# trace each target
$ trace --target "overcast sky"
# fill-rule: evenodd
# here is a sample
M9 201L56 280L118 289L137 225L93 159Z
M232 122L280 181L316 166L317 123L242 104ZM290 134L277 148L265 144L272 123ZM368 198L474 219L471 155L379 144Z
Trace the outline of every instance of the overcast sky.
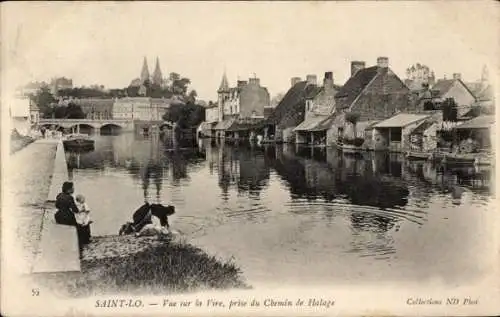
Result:
M492 64L498 57L498 32L499 6L494 2L395 2L382 2L364 2L268 3L224 2L132 3L3 3L2 14L3 64L3 83L7 88L32 80L48 80L53 76L65 76L73 79L75 85L102 84L109 88L123 88L140 74L143 57L147 57L152 73L155 60L159 56L164 74L175 71L192 80L192 86L203 100L214 99L225 67L230 83L256 74L273 95L288 90L291 77L315 73L321 81L325 71L333 71L335 83L344 84L349 74L351 60L365 60L368 66L375 64L377 56L388 56L391 69L404 78L406 67L417 62L428 65L439 77L459 71L467 82L480 78L483 65L488 64L492 74L496 65Z

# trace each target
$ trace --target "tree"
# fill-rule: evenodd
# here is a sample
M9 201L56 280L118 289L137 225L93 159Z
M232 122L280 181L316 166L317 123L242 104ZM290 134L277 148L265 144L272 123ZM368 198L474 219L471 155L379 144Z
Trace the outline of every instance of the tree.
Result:
M66 112L67 114L66 107L67 106L61 106L57 105L52 109L53 111L54 118L58 119L62 119L66 118Z
M38 90L36 94L31 98L34 103L37 104L43 117L50 117L53 111L52 106L52 104L56 103L57 101L50 91L48 87L43 87Z
M349 112L345 114L345 120L353 125L353 130L354 138L358 137L357 136L356 126L361 117L360 113L354 112Z
M65 117L69 119L81 119L85 118L85 114L82 109L81 106L70 102L66 108L66 113Z
M205 120L205 108L199 105L197 105L189 101L186 105L177 104L173 104L168 108L166 112L163 116L163 120L167 121L174 122L181 128L191 128L197 126Z

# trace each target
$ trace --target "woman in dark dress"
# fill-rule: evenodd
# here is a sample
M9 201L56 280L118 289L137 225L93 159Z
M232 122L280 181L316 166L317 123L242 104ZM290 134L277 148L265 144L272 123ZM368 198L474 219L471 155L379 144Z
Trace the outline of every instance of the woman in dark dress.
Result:
M55 220L58 224L74 226L77 228L78 240L80 249L86 244L90 243L90 238L91 234L90 225L81 225L77 224L76 220L75 215L78 211L76 204L72 195L74 191L74 187L72 182L64 182L62 186L62 192L57 195L55 204L57 211L55 214Z

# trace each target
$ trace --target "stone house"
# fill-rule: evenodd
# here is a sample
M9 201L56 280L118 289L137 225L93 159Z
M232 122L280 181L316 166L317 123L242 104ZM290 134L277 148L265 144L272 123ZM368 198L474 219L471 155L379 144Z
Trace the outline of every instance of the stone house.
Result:
M201 123L199 127L198 128L198 134L201 134L200 133L204 136L210 137L215 136L215 131L214 129L218 121L218 105L210 102L206 107L205 105L205 121Z
M417 142L412 142L411 135L420 125L422 130L422 134L431 126L433 122L426 121L432 118L432 114L421 114L399 113L389 118L381 121L372 126L373 131L372 138L373 146L374 150L388 150L394 152L399 152L412 150L412 144Z
M292 130L296 133L296 144L313 144L317 143L326 144L326 133L330 126L329 121L330 117L335 111L335 96L341 87L334 84L333 73L331 72L326 72L324 79L323 86L307 96L306 95L305 110L305 120Z
M346 137L353 138L358 137L365 138L365 130L378 121L388 118L398 112L415 112L419 110L419 105L411 101L409 88L404 83L389 67L389 61L387 57L379 57L375 66L365 68L365 62L357 61L351 62L351 76L338 92L335 96L335 110L333 122L330 128L327 132L327 145L332 145L341 137ZM355 126L346 121L346 113L350 112L359 114L359 119Z
M431 95L430 101L438 105L444 101L448 98L453 98L457 105L458 109L458 117L461 117L471 110L476 101L476 97L474 94L461 79L461 74L455 73L453 75L453 79L441 79L437 81L435 85L431 87L430 91Z
M295 132L292 130L305 120L305 114L306 100L312 100L315 95L319 92L319 89L315 75L307 75L307 80L303 81L298 77L293 77L291 80L291 87L284 96L266 121L266 125L264 133L264 139L268 138L277 142L294 143L295 141Z
M260 79L255 77L251 78L247 81L243 81L239 80L236 87L230 88L225 72L218 90L218 123L215 127L217 137L235 136L227 130L233 123L233 119L242 120L253 119L252 123L256 119L264 120L265 111L264 109L270 105L270 96L267 88L260 85ZM243 131L243 134L249 134L251 129Z

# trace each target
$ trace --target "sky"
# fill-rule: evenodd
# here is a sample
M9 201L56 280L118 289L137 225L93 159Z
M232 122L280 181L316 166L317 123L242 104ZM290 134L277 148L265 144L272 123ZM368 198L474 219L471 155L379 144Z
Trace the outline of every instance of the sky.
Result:
M385 1L369 2L352 1L348 2L147 2L104 3L90 2L68 3L64 2L2 3L2 88L7 91L32 80L47 81L52 77L61 76L72 78L74 85L102 84L109 88L123 88L140 75L143 58L147 57L151 74L158 56L164 74L176 72L192 80L191 88L197 90L200 100L216 100L216 92L225 69L231 84L256 75L273 96L287 91L290 86L290 78L296 76L304 78L308 74L316 74L321 82L325 71L333 71L335 84L343 84L349 77L351 60L364 60L368 66L375 65L378 56L388 56L391 69L404 79L406 67L418 62L429 66L440 77L458 72L465 81L474 81L480 78L483 66L488 64L490 76L498 72L496 63L499 55L499 5L492 1L459 2L419 1L401 2Z

